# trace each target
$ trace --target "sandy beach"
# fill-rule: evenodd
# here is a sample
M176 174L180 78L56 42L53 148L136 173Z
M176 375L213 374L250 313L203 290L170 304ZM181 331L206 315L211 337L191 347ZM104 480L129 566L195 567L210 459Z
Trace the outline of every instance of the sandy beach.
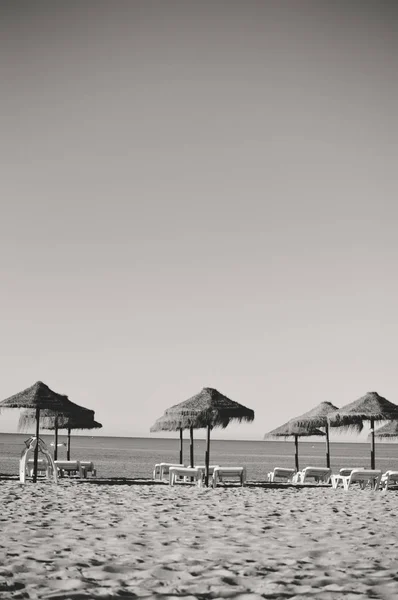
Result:
M0 598L60 599L157 597L165 598L290 598L355 599L367 597L389 599L398 597L398 551L396 543L395 525L398 514L398 494L393 490L385 494L358 490L346 492L325 487L289 488L282 489L258 486L201 489L191 486L148 485L131 482L116 485L105 481L62 481L57 485L42 481L21 486L16 479L0 480Z

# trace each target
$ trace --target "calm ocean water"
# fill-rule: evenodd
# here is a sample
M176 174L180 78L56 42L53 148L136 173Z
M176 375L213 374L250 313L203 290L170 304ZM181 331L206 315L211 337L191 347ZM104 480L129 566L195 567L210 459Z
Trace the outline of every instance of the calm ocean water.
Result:
M96 464L98 476L109 477L150 478L155 462L179 462L179 439L72 436L71 447L71 459L91 460ZM294 467L294 443L286 441L253 441L211 440L211 464L246 466L249 480L265 481L267 472L275 466ZM331 457L332 467L335 471L344 466L357 466L370 467L370 447L368 443L331 443ZM0 433L0 474L19 474L19 458L24 446L23 441L28 438L29 434L10 434ZM324 443L299 442L300 469L309 465L318 466L325 466L325 447ZM398 469L398 444L390 443L377 443L376 448L376 467L385 470L389 468ZM195 464L204 464L205 440L195 440ZM184 440L184 463L189 464L189 442ZM49 448L54 436L43 434L42 438ZM60 447L58 455L60 459L66 459L66 448ZM66 442L66 437L60 435L59 442Z

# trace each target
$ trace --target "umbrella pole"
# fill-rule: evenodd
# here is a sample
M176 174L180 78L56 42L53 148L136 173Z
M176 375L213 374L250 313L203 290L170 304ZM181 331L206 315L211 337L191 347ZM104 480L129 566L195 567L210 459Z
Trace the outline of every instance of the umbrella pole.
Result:
M70 448L71 432L71 428L68 428L67 445L67 459L69 462L70 458Z
M371 434L371 469L374 470L375 468L375 441L374 422L374 418L370 418Z
M180 447L179 460L180 464L183 464L183 432L182 428L179 429L180 439Z
M330 468L330 449L329 430L329 425L327 422L325 427L326 437L326 464L327 468Z
M191 425L190 430L190 465L193 469L194 465L194 451L193 432L193 428Z
M53 452L54 457L54 461L57 460L58 456L58 415L56 415L54 421L54 454Z
M36 408L36 443L34 451L33 479L33 483L36 483L37 479L38 463L39 441L39 436L40 414L40 408Z
M299 470L299 466L298 449L298 437L299 436L295 435L295 466L297 473Z
M209 474L210 454L210 435L211 427L209 424L207 427L206 454L205 455L205 483L206 487L208 487L209 481Z

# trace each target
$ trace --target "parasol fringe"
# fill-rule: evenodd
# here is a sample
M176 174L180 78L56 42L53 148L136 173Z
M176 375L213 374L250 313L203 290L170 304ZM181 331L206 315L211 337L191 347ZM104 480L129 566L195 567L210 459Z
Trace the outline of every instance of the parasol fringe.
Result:
M213 388L203 388L201 392L195 396L179 404L173 406L166 410L163 416L158 419L150 429L151 432L164 431L176 431L180 429L188 429L192 427L196 429L205 428L209 426L212 428L226 428L230 422L250 422L254 420L254 411L238 403L231 400Z

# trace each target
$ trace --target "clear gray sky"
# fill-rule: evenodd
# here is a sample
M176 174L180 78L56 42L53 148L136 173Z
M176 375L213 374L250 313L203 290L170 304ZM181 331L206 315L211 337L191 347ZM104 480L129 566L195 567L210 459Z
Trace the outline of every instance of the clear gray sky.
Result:
M94 409L106 435L149 435L149 427L166 408L197 393L204 386L213 387L256 411L254 424L231 426L218 436L255 438L326 399L341 407L373 389L398 404L397 156L398 56L398 3L394 0L240 0L32 1L4 0L0 9L1 144L0 295L0 398L5 398L40 379L72 400ZM15 431L17 416L13 411L0 415L0 431Z

